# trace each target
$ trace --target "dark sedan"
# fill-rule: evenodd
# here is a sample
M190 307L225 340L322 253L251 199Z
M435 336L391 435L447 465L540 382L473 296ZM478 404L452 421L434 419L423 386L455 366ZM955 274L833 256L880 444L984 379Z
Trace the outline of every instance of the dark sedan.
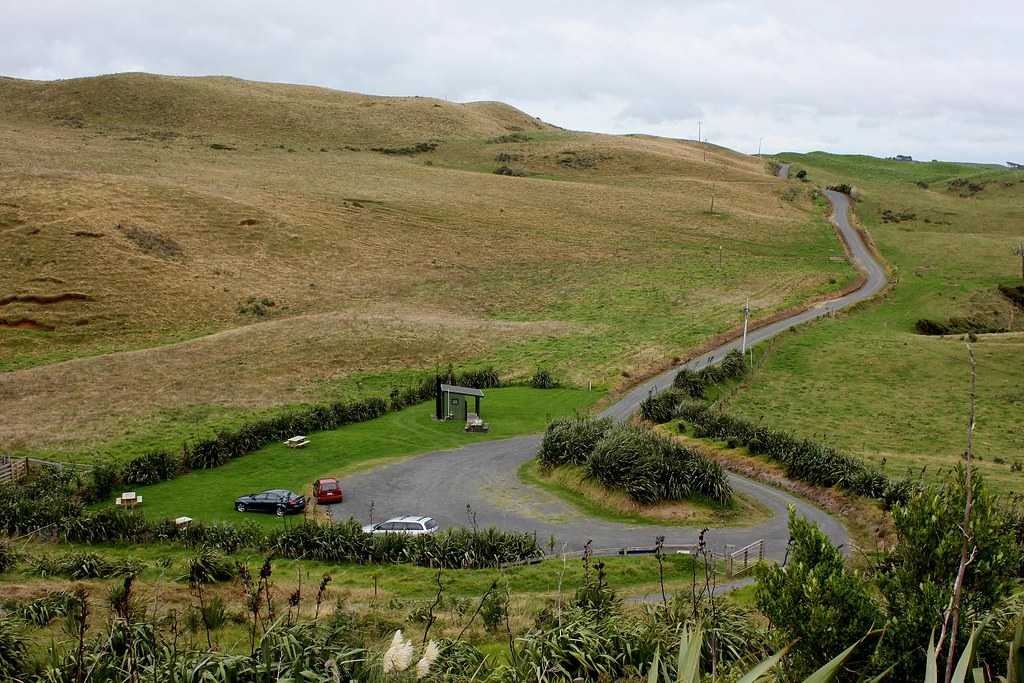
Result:
M280 517L289 514L302 512L306 505L305 497L285 489L275 489L257 493L245 495L235 499L235 509L239 512L262 512L273 513Z

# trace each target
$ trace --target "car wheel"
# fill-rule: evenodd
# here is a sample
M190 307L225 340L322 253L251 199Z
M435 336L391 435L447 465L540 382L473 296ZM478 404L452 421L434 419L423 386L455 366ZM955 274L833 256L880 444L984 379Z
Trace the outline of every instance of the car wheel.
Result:
M236 503L235 509L239 512L244 512L246 511L246 507L244 503Z
M275 514L279 517L283 517L285 514L285 508L282 506L277 506Z

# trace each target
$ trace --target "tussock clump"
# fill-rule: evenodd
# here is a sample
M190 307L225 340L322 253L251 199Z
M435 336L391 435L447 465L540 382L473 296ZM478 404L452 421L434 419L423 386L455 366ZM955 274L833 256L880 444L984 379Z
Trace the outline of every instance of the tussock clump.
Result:
M558 382L548 370L544 368L538 368L529 381L529 385L534 388L545 389L556 388L559 384Z
M216 548L202 547L196 555L190 558L187 563L188 574L184 578L191 584L210 584L229 580L234 578L238 572L237 565L229 560Z
M632 426L619 426L610 431L596 446L586 465L588 475L596 479L607 488L624 491L631 499L643 504L683 500L699 495L721 504L730 503L732 491L722 468L696 451L650 429Z
M548 468L569 464L582 465L588 460L597 443L613 428L614 424L609 418L595 419L583 416L576 416L557 419L551 422L545 431L537 457L541 465Z

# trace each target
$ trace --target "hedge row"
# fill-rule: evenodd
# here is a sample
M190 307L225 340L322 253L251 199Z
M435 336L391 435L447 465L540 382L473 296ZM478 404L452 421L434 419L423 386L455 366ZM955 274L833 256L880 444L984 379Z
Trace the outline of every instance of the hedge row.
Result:
M112 508L86 512L78 505L63 508L55 505L61 498L69 499L71 481L59 473L45 472L23 488L10 484L0 485L0 511L7 534L15 535L36 531L40 521L45 522L52 534L68 542L87 544L138 544L158 542L176 542L188 547L214 548L229 553L247 548L286 558L362 563L411 563L423 566L451 568L481 568L540 558L543 552L533 534L491 528L479 530L451 529L425 536L375 535L364 533L359 523L354 520L339 524L325 524L303 520L285 529L267 530L252 522L240 525L221 523L206 525L199 522L179 531L171 520L149 520L141 514ZM31 509L51 508L57 511L41 521Z
M917 484L909 479L890 480L885 474L859 459L809 439L797 438L786 433L710 410L704 404L683 402L674 411L675 417L681 418L680 430L684 430L687 423L693 426L695 436L720 440L747 447L752 454L766 456L782 464L788 477L821 486L834 486L858 495L875 498L883 501L889 506L907 501Z
M724 381L739 379L745 376L748 370L742 354L737 350L731 350L720 363L706 367L699 371L683 368L675 375L672 388L650 397L640 404L640 415L646 420L658 423L664 423L673 419L676 407L686 400L703 398L707 387Z
M547 468L570 464L583 466L588 476L594 478L607 488L625 492L631 499L644 504L685 499L700 496L723 504L731 500L731 488L722 468L696 451L685 447L672 439L646 428L616 425L611 420L575 417L555 420L547 428L537 455L542 466Z
M541 558L544 554L534 534L490 528L479 530L453 528L437 533L417 536L393 534L371 535L363 532L358 522L350 519L347 523L335 524L304 523L275 534L269 541L269 549L275 554L283 557L312 559L331 562L351 562L367 564L409 563L427 567L468 568L497 567L506 564Z
M437 380L483 389L500 386L500 378L492 367L455 374L450 367L441 377L427 377L417 386L393 390L388 399L372 398L349 402L339 402L296 409L281 415L255 420L234 430L222 430L212 437L185 443L179 452L161 451L149 452L120 466L104 465L94 468L87 494L90 500L106 499L118 484L144 486L171 479L186 471L218 467L233 459L295 435L332 430L342 426L374 419L390 412L435 398Z

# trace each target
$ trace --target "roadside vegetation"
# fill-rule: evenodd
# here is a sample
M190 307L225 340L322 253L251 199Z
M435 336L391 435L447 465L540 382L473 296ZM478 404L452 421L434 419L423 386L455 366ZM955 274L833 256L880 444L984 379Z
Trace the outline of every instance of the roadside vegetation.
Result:
M853 185L855 220L866 229L883 257L893 268L893 289L878 301L831 319L808 324L771 342L755 376L726 400L727 412L866 458L893 477L921 476L930 481L940 481L961 455L964 405L959 387L965 378L962 336L973 332L959 325L946 336L918 334L921 321L982 320L991 327L1013 331L995 334L975 330L978 365L978 425L976 464L996 490L1010 494L1024 488L1024 403L1020 387L1024 386L1022 312L1000 288L1021 285L1020 258L1014 252L1020 238L1020 207L1024 202L1024 177L1019 173L971 164L898 162L867 157L815 154L779 156L808 169L817 183ZM964 188L977 187L964 197Z
M0 583L6 595L0 606L0 664L4 677L34 683L83 680L124 683L135 680L224 681L451 680L512 681L543 680L738 680L748 672L774 670L781 680L923 680L929 658L943 669L949 637L958 643L952 657L983 682L1020 675L1024 518L1008 519L979 475L968 482L961 467L941 486L920 489L893 510L897 543L873 551L864 570L849 569L841 552L813 525L793 515L790 520L791 545L786 566L760 565L755 586L732 597L714 594L713 587L724 580L701 543L693 555L675 556L657 551L648 557L556 559L520 567L467 569L317 558L318 549L346 547L344 541L322 545L307 535L281 534L295 544L224 549L169 540L140 546L129 540L88 543L60 537L52 542L22 541L0 547ZM935 637L956 585L962 586L963 625L936 648ZM971 490L970 562L961 563L961 526L967 491ZM629 594L647 596L641 605L623 599ZM53 491L52 482L37 482L39 491Z

